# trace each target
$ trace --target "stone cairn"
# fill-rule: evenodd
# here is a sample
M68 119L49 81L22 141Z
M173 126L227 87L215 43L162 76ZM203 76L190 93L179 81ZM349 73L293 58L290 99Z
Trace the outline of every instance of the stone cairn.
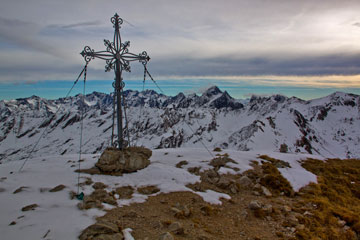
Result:
M95 165L100 171L111 174L114 173L130 173L147 167L150 163L150 158L152 154L151 150L144 147L131 147L125 148L121 150L113 147L109 147L103 152L98 161Z

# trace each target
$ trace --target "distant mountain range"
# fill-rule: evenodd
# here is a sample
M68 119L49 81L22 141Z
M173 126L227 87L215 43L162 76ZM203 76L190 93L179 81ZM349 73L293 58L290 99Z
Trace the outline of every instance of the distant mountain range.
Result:
M279 151L281 145L289 152L303 152L317 154L327 157L360 158L360 95L336 92L326 97L307 101L294 97L289 98L281 95L265 97L254 96L246 100L233 99L226 91L222 92L218 87L214 86L205 91L201 96L195 94L185 95L181 93L175 96L168 96L149 90L141 92L129 90L125 91L128 125L131 145L141 145L152 148L199 147L207 146L210 150L216 147L239 150L262 150ZM35 156L79 153L80 122L81 118L82 95L72 97L49 100L35 96L8 101L4 100L0 101L0 161L14 160L26 158L43 131L47 128L48 133L40 141L33 154ZM111 133L113 96L105 93L94 92L85 96L84 139L83 152L88 153L101 153L110 143ZM59 114L54 115L60 105Z

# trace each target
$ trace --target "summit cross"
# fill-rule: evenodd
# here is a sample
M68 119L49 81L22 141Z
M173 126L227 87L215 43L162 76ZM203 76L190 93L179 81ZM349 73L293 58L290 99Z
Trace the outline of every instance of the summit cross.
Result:
M87 65L92 59L98 58L106 61L105 71L108 72L113 69L115 73L115 81L113 85L116 98L117 110L117 130L118 134L117 145L121 151L125 146L124 136L123 127L122 96L122 91L125 85L122 78L122 71L131 72L130 62L134 61L138 61L142 63L146 70L146 65L150 58L145 50L139 54L130 53L128 49L130 46L130 41L122 42L120 34L120 26L124 22L116 13L111 19L111 21L115 30L113 39L113 43L108 40L104 39L105 51L98 51L96 52L87 45L80 54L84 57ZM113 146L115 144L112 142Z

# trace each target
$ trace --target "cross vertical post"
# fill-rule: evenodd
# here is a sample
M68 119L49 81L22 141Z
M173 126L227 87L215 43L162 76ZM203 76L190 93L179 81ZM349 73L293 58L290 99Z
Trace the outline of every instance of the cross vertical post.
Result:
M122 101L123 103L122 95L122 91L125 85L122 78L122 71L131 72L130 62L134 61L138 61L142 63L145 67L150 58L145 50L139 54L130 53L128 49L131 46L129 41L122 43L121 39L120 30L120 25L124 22L116 13L111 19L114 29L115 27L113 42L105 39L104 44L106 48L106 51L98 51L96 52L87 45L81 53L80 53L84 58L87 64L93 59L98 58L106 61L105 71L107 72L113 69L115 73L115 83L112 84L115 90L117 110L117 147L121 150L125 147L124 140L123 124Z

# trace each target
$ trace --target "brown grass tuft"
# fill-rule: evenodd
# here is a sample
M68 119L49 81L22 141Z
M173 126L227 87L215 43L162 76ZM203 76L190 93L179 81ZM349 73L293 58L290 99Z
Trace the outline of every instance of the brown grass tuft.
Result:
M360 235L360 190L359 186L360 182L360 160L350 159L351 160L329 159L326 161L322 161L314 159L308 159L301 164L304 168L318 176L318 184L312 184L300 190L300 194L302 197L298 205L298 209L312 213L304 215L298 220L307 227L305 229L297 232L297 239L314 239L318 238L323 239L357 239Z

